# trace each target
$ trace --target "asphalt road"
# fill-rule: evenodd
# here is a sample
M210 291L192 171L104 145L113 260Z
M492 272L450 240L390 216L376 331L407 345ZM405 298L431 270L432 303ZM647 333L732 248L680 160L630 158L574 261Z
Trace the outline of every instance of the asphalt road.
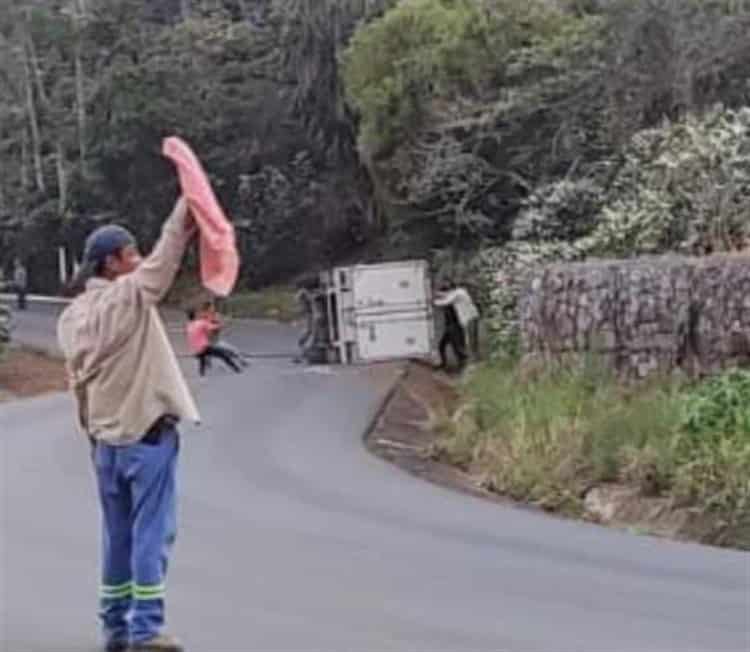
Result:
M194 652L303 651L379 652L490 651L601 652L742 651L750 649L750 555L635 536L489 503L427 484L367 454L360 440L384 389L360 369L305 370L282 361L261 361L240 378L218 369L201 382L186 359L186 368L203 410L204 426L184 429L181 476L181 528L169 582L170 626ZM86 447L72 427L72 407L65 395L0 406L0 518L0 649L10 652L86 652L97 649L96 618L98 516ZM236 330L234 337L244 349L291 350L295 333L281 327L258 325ZM21 318L22 328L31 338L52 333L53 314L37 309Z

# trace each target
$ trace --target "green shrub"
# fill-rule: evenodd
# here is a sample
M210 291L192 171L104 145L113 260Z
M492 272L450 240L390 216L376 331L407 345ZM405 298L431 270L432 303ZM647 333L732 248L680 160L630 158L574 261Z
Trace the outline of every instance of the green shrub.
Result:
M697 438L709 437L724 433L737 434L750 438L750 370L734 369L706 381L686 396L683 420L683 431Z
M519 353L520 337L519 300L522 292L532 276L543 266L552 262L575 261L581 259L583 254L575 245L562 241L536 242L520 241L510 243L503 247L487 248L474 258L471 268L474 276L478 281L479 296L484 308L484 317L489 337L490 352L495 357L505 357Z
M584 490L595 483L617 479L624 462L626 449L642 450L649 443L668 441L680 422L680 406L668 385L647 391L621 387L609 371L595 360L587 360L571 367L561 366L550 368L527 377L510 361L489 364L480 369L466 387L466 396L471 406L464 421L456 423L439 445L439 452L451 460L472 461L494 490L550 508L576 512L581 510Z
M706 381L685 395L681 433L675 444L675 452L678 462L676 490L685 499L698 501L709 507L730 513L735 518L750 512L750 371L734 369Z
M292 321L299 316L299 310L295 298L294 290L284 287L273 287L255 292L247 291L234 294L220 302L220 309L230 317L239 318L269 319L284 322Z

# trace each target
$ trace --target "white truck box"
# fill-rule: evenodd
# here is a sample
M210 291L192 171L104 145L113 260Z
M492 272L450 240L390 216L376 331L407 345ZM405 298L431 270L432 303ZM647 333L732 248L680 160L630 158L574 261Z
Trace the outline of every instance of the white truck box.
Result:
M424 261L417 260L336 268L322 278L328 294L330 340L339 361L344 363L369 362L431 356L434 348L434 328L431 285L428 264Z

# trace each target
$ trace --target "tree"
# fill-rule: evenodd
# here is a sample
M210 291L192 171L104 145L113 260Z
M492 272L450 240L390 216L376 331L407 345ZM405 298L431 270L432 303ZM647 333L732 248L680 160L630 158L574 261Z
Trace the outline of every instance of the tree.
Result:
M209 171L218 194L239 228L245 257L253 263L244 270L246 280L262 283L327 257L326 251L347 248L346 234L370 213L366 177L357 167L352 126L345 123L333 138L318 138L306 116L292 109L287 91L298 88L299 78L282 48L292 41L291 22L281 23L279 10L263 0L206 0L187 4L132 0L57 0L45 3L28 0L20 6L0 5L3 62L0 68L0 84L9 91L0 100L0 168L13 170L0 180L1 220L19 220L20 229L11 232L9 251L25 249L26 253L65 243L78 255L84 234L99 220L126 221L147 246L156 234L176 188L175 173L159 152L165 135L180 134L193 145ZM258 206L246 183L269 184L279 175L290 182L291 193L279 194L269 188L254 188L265 200ZM349 129L349 149L335 144L337 134ZM54 288L52 264L42 274Z
M344 57L344 75L347 91L360 116L359 145L371 161L371 171L389 207L392 228L432 247L470 245L485 237L506 238L519 200L537 180L573 164L597 124L597 120L576 120L578 114L592 112L580 95L595 96L589 89L596 67L596 21L567 14L544 0L520 4L509 0L417 0L399 5L357 31ZM573 97L584 107L572 111Z

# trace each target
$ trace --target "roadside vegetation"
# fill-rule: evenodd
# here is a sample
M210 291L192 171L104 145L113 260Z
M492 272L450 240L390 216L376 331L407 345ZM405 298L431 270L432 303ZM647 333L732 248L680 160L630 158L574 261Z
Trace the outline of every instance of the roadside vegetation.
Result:
M258 319L267 319L286 323L294 321L300 317L300 310L295 298L295 293L293 289L283 286L273 286L260 291L247 291L234 294L225 300L221 301L221 309L223 313L231 317L241 319L247 318Z
M11 310L6 306L0 303L0 363L5 356L11 340L12 322L12 315Z
M557 512L577 516L583 515L586 492L597 486L618 483L637 488L640 497L668 499L673 508L697 511L712 522L704 542L750 549L750 372L736 369L696 384L660 379L641 384L623 384L595 360L589 359L575 366L553 368L527 373L511 362L496 362L480 367L463 388L463 402L455 417L444 422L442 435L435 447L435 455L480 477L486 489Z

